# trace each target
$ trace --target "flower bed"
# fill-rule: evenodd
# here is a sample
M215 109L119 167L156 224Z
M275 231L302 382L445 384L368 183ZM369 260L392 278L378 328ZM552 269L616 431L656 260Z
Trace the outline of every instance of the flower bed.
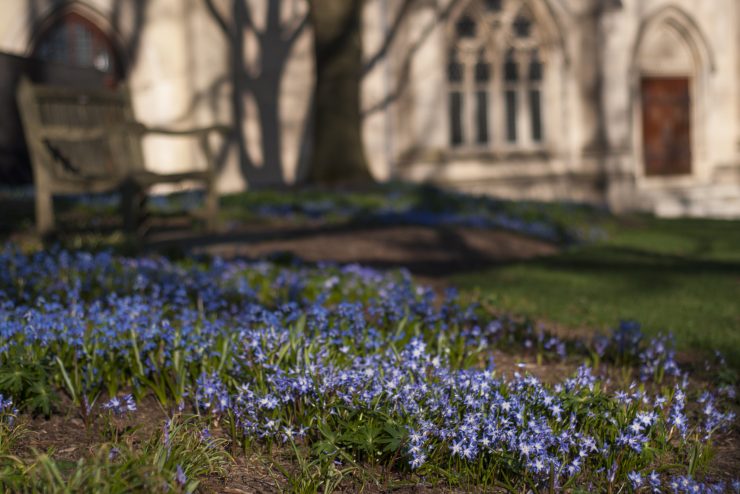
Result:
M470 227L488 229L502 229L557 243L568 243L597 240L605 236L604 228L592 226L605 218L605 212L591 206L564 203L552 204L518 201L506 201L483 195L478 196L440 189L429 185L395 183L354 191L310 188L286 191L257 190L225 197L222 201L226 217L247 215L267 220L284 219L297 221L310 220L325 222L353 222L389 225L416 225L432 227Z
M706 477L714 438L735 425L733 387L718 382L698 390L676 361L669 337L645 338L636 323L622 323L612 334L584 342L564 340L527 322L499 316L451 290L441 296L412 282L407 272L382 273L354 265L283 266L271 263L189 259L176 264L162 258L123 258L108 254L56 252L24 255L7 246L0 256L0 408L0 455L11 451L19 411L48 415L60 412L59 400L70 403L86 427L101 429L101 452L58 477L85 490L100 471L135 482L156 481L177 490L192 491L203 476L225 474L227 453L277 447L293 456L292 468L275 465L284 475L282 489L327 490L346 483L375 482L388 473L411 482L520 491L659 492L738 492L740 482ZM0 460L0 484L10 489L53 482L54 458ZM153 395L172 418L146 442L133 443L124 423L136 422L136 404ZM566 362L576 370L571 377L541 381L529 373L526 362L513 369L497 368L496 350L530 362Z

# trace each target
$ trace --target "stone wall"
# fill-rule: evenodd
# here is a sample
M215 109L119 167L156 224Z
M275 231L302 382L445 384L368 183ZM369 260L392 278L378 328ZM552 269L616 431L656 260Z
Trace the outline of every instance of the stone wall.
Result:
M740 156L737 145L740 123L736 110L740 104L740 45L729 40L736 39L740 24L740 5L734 0L714 0L710 2L696 2L689 0L624 0L622 8L606 14L602 21L607 56L602 63L605 83L603 97L608 117L607 128L611 173L616 177L629 177L633 185L625 188L624 181L613 180L614 187L610 199L617 208L637 207L654 210L666 215L687 214L740 215L740 183L731 178L740 170ZM646 177L644 171L640 113L639 79L643 76L686 76L691 79L692 173L686 176L664 177ZM731 198L720 205L706 206L714 192Z
M736 1L648 0L601 1L591 0L544 0L525 2L536 14L538 22L560 32L563 45L549 44L550 78L546 78L545 145L540 153L509 153L483 149L453 151L448 140L445 68L449 33L441 26L415 50L410 89L398 104L403 110L399 116L396 161L399 175L414 180L426 180L505 196L548 199L583 199L607 203L616 210L647 209L666 215L688 214L740 217L740 119L737 115L740 104L740 43L734 43L740 29L740 5ZM691 78L691 131L692 173L680 176L646 177L644 171L641 122L640 76L679 75ZM409 39L431 18L438 17L453 0L422 3L409 22ZM409 50L413 40L398 50Z

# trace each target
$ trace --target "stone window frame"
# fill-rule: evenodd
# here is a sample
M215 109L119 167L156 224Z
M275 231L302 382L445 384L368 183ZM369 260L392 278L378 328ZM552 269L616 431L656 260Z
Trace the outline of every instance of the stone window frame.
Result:
M500 154L525 153L540 154L545 151L548 132L545 115L547 108L544 89L545 72L548 68L545 36L533 11L525 0L503 0L497 3L484 0L467 0L449 20L447 27L447 70L445 79L447 86L448 145L453 153L485 153ZM485 94L484 100L486 113L487 139L481 139L478 123L478 110L481 92ZM476 63L482 60L489 65L489 77L485 84L476 81ZM453 113L455 98L462 99L460 115L462 139L455 138L457 127ZM505 65L507 58L516 65L518 73L517 81L505 79ZM516 36L514 24L526 17L529 24L529 36ZM530 78L530 64L534 56L539 62L539 77L534 80ZM461 80L451 80L450 72L452 63L460 63ZM472 20L475 27L471 35L469 24L461 30L458 23L467 19ZM532 106L534 98L539 104L539 115L533 119ZM500 3L500 10L488 9L487 5ZM512 105L512 99L515 113L508 113L507 106ZM535 119L538 123L539 136L535 136Z

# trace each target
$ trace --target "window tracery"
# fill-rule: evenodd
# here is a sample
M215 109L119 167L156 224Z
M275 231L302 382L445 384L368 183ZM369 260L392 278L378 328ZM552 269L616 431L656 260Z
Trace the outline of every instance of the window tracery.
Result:
M523 0L469 0L452 22L449 35L450 39L447 76L449 91L450 145L457 148L464 147L492 148L507 147L527 148L540 145L544 137L542 88L545 71L541 36L534 15Z
M119 70L112 43L99 27L85 17L74 12L70 12L61 16L42 35L36 45L34 55L42 59L78 67L94 68L108 74L114 78L118 76Z

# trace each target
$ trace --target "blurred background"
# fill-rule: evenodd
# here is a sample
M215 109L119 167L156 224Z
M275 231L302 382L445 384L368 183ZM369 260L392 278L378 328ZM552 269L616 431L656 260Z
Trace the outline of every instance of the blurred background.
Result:
M354 0L345 2L293 0L3 0L0 24L0 109L0 179L5 187L32 183L32 174L15 103L15 86L23 73L41 84L124 87L130 91L136 118L145 124L181 128L222 123L234 129L216 150L218 192L231 193L257 187L366 179L424 182L515 199L586 201L618 211L639 209L663 215L739 216L740 209L740 7L735 0ZM143 144L147 170L172 173L200 165L196 146L184 139L147 135ZM329 139L313 125L321 118ZM361 138L344 131L357 126ZM336 89L355 84L358 91ZM311 18L313 4L321 19Z

